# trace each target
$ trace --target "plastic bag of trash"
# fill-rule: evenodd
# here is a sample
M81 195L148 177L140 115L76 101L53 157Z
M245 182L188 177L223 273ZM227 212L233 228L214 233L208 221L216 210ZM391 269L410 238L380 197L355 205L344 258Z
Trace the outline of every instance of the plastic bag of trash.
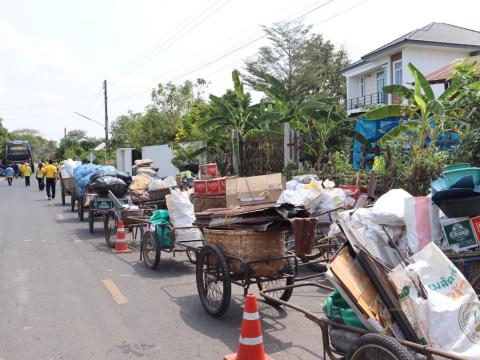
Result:
M414 254L423 249L428 244L433 242L439 246L441 246L443 236L440 222L439 209L437 205L433 204L431 198L426 196L420 197L411 197L405 199L405 204L404 217L406 225L408 244L411 252Z
M396 287L402 309L419 337L431 346L444 351L453 353L465 359L477 359L480 352L480 302L473 288L457 268L434 243L430 243L419 252L412 256L415 262L405 267L403 264L397 266L389 275Z
M111 191L115 196L120 197L124 196L127 192L128 188L127 184L122 180L116 177L112 176L103 176L105 177L98 178L90 182L90 185L94 191L98 194L102 196L108 196L108 191Z
M169 213L170 220L174 228L191 227L196 219L193 205L190 200L188 192L183 192L177 189L170 189L170 195L166 195L166 203ZM175 231L175 235L176 239L182 241L199 240L203 239L203 235L199 228L191 228L182 230Z
M176 181L173 177L169 176L166 177L166 178L162 180L158 179L153 180L149 185L148 188L149 191L153 191L166 189L171 188L177 186Z
M60 170L62 178L70 178L74 177L74 169L78 167L81 164L77 161L73 161L72 159L68 159L64 161L62 166Z
M117 172L116 176L121 179L129 186L132 182L132 177L129 173L120 171L117 171Z
M397 226L405 226L405 200L413 197L409 193L402 189L392 189L378 199L372 208L371 216L371 220L379 224Z

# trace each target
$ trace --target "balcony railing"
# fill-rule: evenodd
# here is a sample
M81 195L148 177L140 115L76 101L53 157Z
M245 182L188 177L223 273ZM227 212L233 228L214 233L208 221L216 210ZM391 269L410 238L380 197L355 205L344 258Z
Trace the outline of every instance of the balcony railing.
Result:
M374 93L360 97L349 99L346 104L347 106L347 110L350 110L361 109L368 105L375 104L387 104L388 97L386 93L380 92L376 92L378 93Z

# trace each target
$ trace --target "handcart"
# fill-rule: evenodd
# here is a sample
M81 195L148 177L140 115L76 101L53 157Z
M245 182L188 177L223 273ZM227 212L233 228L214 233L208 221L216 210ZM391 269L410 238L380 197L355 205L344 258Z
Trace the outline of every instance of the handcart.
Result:
M461 253L455 254L447 254L447 256L457 267L464 275L467 280L468 280L475 291L477 295L480 299L480 251L466 251Z
M109 247L114 248L116 241L116 235L118 227L118 221L122 219L125 230L131 232L134 240L137 238L138 233L142 230L143 221L147 221L156 207L154 206L143 206L136 210L124 209L114 204L114 206L106 211L104 215L104 231L106 243Z
M106 212L114 207L113 202L109 197L101 196L97 194L92 190L90 186L87 186L86 190L84 195L77 195L78 206L77 210L80 221L84 221L84 215L85 211L88 211L89 231L91 233L93 233L94 227L95 217L100 216L105 217ZM117 199L123 204L128 204L129 202L128 198Z
M432 360L434 355L444 359L459 360L465 358L433 348L427 345L422 345L392 337L384 334L370 332L366 330L354 327L330 320L305 309L295 304L289 303L283 299L273 295L277 292L282 291L293 291L294 288L305 287L313 287L326 290L333 291L334 289L328 286L315 282L297 278L295 284L282 287L267 289L262 289L260 293L269 303L284 306L302 313L310 320L319 326L322 334L323 352L323 358L326 359L338 360L342 359L351 360L406 360L425 359ZM314 274L309 280L315 279L320 280L324 279L324 274Z
M61 174L62 173L59 174L60 180L60 181L62 205L66 205L66 195L70 196L70 201L71 209L72 213L74 210L76 198L75 193L76 189L75 178L73 177L67 178L63 178Z
M192 264L196 262L196 255L203 244L203 236L197 227L181 227L175 228L170 225L154 225L148 218L132 217L131 220L135 222L136 229L131 231L136 231L140 230L141 237L140 248L140 260L143 260L146 266L152 270L158 267L161 257L161 252L174 254L184 252ZM169 240L167 240L159 234L165 234L166 230L169 234ZM184 239L186 232L188 239ZM194 232L192 237L190 232Z
M243 287L245 297L251 285L256 284L260 290L290 286L294 284L298 269L300 265L294 253L289 251L285 251L284 235L282 231L262 232L255 232L247 230L220 230L204 229L205 243L198 253L196 265L196 279L198 293L203 306L207 313L215 317L220 317L228 310L231 299L231 285L233 284ZM293 293L293 288L286 288L275 292L275 296L284 301L288 301Z

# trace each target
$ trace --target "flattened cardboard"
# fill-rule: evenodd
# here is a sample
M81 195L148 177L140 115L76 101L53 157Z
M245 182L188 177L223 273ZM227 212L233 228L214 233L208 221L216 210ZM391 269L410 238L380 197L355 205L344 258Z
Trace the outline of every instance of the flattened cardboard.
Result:
M227 207L231 207L247 205L275 203L285 188L285 181L281 173L276 173L276 174L239 178L228 178L226 182L226 191Z

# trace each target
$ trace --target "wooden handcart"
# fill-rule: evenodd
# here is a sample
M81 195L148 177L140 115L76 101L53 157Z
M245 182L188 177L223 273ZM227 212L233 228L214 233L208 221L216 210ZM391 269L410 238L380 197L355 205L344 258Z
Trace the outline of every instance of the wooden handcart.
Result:
M71 211L74 212L75 203L76 199L76 194L75 196L76 189L75 178L73 177L67 178L63 178L59 172L60 181L61 193L62 206L66 204L66 196L70 196L70 201Z

